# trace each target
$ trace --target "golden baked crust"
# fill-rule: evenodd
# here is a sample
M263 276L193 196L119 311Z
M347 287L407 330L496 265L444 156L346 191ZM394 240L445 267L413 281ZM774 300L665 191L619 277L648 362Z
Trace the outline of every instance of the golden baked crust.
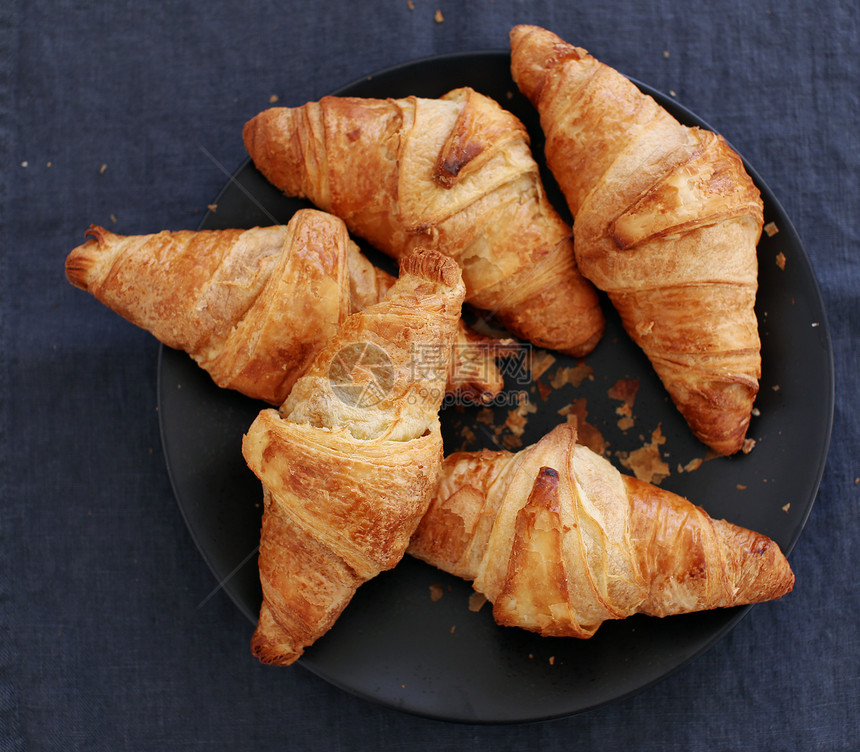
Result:
M445 459L435 495L410 544L409 554L469 581L493 603L495 621L553 636L590 637L605 620L624 618L638 612L660 616L752 603L780 597L791 590L795 577L777 545L765 536L708 516L705 511L677 495L618 472L611 463L576 442L576 428L563 423L537 443L515 454L503 450L453 454Z
M444 393L448 354L456 331L464 291L457 263L435 252L415 251L401 261L401 275L384 300L346 319L334 338L321 350L279 410L262 410L245 435L241 449L248 465L260 479L265 493L259 562L263 602L251 649L263 662L286 665L298 659L306 647L328 631L360 585L383 570L393 567L404 555L410 537L429 503L443 456L438 412ZM349 387L359 391L345 391L336 375L346 353L360 353ZM429 347L437 356L416 364L416 352Z
M89 229L90 240L68 254L65 271L71 283L88 291L109 308L149 332L165 345L188 352L218 385L273 404L280 404L321 343L333 335L350 310L347 253L349 240L346 228L339 219L315 210L301 210L284 226L228 230L160 232L152 235L120 236L99 227Z
M253 161L269 181L289 195L309 198L314 204L343 218L350 230L390 256L399 257L415 246L437 249L460 263L470 305L495 314L511 332L541 346L580 356L592 350L602 334L604 322L595 290L576 270L570 228L547 201L524 125L492 100L465 87L434 100L415 97L384 100L329 96L296 108L270 108L244 125L244 141Z
M218 385L279 406L313 358L349 314L381 301L395 282L395 278L372 265L349 238L343 220L321 211L303 208L286 225L261 228L167 232L138 236L120 236L95 225L86 233L91 238L68 255L65 268L69 281L136 325L146 329L167 346L188 352ZM494 358L504 343L483 337L459 322L454 354L475 364L473 369L450 368L448 392L486 400L501 392L503 380Z
M683 126L655 101L619 73L546 30L533 26L517 26L511 31L512 73L519 87L538 109L546 139L546 157L574 216L574 247L580 271L610 297L628 333L646 354L696 436L719 454L730 454L742 449L760 376L760 344L754 306L757 287L757 246L764 220L760 194L737 155L721 137L709 131Z

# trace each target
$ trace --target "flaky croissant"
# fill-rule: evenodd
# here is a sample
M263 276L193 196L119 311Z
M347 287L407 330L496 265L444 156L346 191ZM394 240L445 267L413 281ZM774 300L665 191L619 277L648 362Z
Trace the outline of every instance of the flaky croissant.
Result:
M68 254L65 266L69 282L92 293L101 302L170 347L187 351L218 385L279 406L311 360L349 314L383 299L395 278L374 266L350 239L341 219L317 210L305 209L298 211L285 226L225 230L164 232L139 236L121 236L95 226L87 232L91 239ZM481 336L461 323L453 353L449 392L483 401L496 395L504 385L494 359L505 343Z
M618 72L538 26L516 26L511 33L512 74L518 86L537 108L546 138L546 159L574 215L575 252L580 271L609 296L632 339L645 351L675 403L697 437L719 454L733 454L743 446L760 378L760 343L754 306L757 287L756 247L762 230L763 210L760 194L737 155L720 136L704 129L683 126L655 101Z
M362 583L396 564L404 554L411 535L428 505L442 460L442 442L438 412L444 392L447 355L456 330L464 289L456 262L435 252L418 250L402 258L400 277L385 300L347 318L334 338L319 352L305 375L299 379L280 411L264 409L248 430L241 447L248 465L263 483L264 503L259 562L263 601L252 643L253 652L265 663L290 665L306 648L329 630Z
M528 134L521 122L491 99L463 87L434 100L414 97L383 100L331 96L296 108L270 108L244 125L244 142L255 165L267 179L286 194L310 199L314 204L343 218L352 232L387 254L398 258L414 246L434 248L457 260L462 269L469 304L492 313L513 333L540 346L581 357L595 347L605 323L594 288L576 270L569 228L548 201L529 144Z
M517 453L503 451L463 452L446 457L435 495L412 540L410 554L469 581L493 603L493 616L499 624L525 628L545 635L589 638L605 620L621 619L636 613L662 616L759 602L780 597L793 589L794 576L778 545L765 536L708 516L705 511L677 495L618 472L610 462L576 442L576 428L568 424L558 426L537 443Z

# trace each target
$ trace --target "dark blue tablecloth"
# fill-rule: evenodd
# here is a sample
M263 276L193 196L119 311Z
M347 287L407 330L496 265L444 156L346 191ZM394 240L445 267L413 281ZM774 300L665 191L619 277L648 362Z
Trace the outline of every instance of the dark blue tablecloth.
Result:
M858 5L841 0L596 3L424 0L310 2L71 2L64 0L10 0L0 6L0 322L2 329L0 488L0 750L353 749L730 750L851 750L860 747L860 652L857 572L860 498L857 384L860 215L860 85ZM755 607L726 638L671 676L630 698L572 717L538 724L484 727L427 720L376 705L336 689L300 666L279 671L263 667L248 653L251 626L222 592L195 547L174 501L161 450L156 405L156 342L65 282L62 261L92 222L124 234L196 227L230 173L245 160L240 125L271 102L298 105L376 70L435 53L506 48L508 29L519 21L544 25L626 73L674 97L721 131L765 179L796 225L820 281L835 350L836 410L830 455L816 504L791 558L798 585L784 600Z

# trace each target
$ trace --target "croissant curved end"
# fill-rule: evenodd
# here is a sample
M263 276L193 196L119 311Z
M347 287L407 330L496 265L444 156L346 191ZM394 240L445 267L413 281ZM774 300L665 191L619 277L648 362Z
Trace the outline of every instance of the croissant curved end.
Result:
M108 238L114 234L99 225L92 225L83 233L87 241L70 252L65 260L65 274L68 281L77 288L89 291L91 283L91 271L95 265L98 252L104 247Z
M456 261L434 250L419 247L415 249L402 259L400 265L401 274L406 273L434 282L454 287L462 283L462 276L460 268Z
M569 59L579 60L589 55L585 49L568 44L555 34L538 26L522 24L513 27L509 34L512 57L512 72L515 82L526 97L534 103L539 99L545 80L545 74L547 70Z

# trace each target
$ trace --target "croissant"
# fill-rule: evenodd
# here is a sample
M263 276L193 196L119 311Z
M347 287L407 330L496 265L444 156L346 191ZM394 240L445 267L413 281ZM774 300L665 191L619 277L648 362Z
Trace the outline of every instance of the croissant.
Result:
M537 443L515 454L505 451L462 452L445 458L436 493L410 544L410 554L448 572L468 580L493 603L493 616L500 625L521 627L544 635L589 638L606 619L622 619L636 613L663 616L758 602L783 596L793 588L794 575L775 541L722 520L711 519L705 511L677 495L617 471L609 461L576 442L574 426L560 424Z
M609 296L631 338L643 349L694 434L718 454L733 454L743 446L760 378L760 343L754 306L757 287L757 246L764 220L760 193L745 170L742 161L721 136L704 129L684 126L622 75L548 31L534 26L515 26L511 33L512 74L519 88L537 108L546 138L546 160L574 215L574 247L579 270Z
M593 349L603 332L604 320L595 289L578 273L573 255L570 229L547 200L524 124L492 100L465 87L437 99L412 97L385 100L330 96L297 108L269 108L244 125L244 143L256 167L274 186L289 195L310 199L315 205L345 219L350 231L395 258L417 246L433 248L455 259L461 266L469 304L492 314L512 333L537 345L581 357Z
M244 230L178 231L139 236L119 236L95 225L86 233L91 238L68 255L65 266L68 279L75 286L87 290L108 307L149 332L166 345L188 352L218 385L279 406L315 355L350 313L382 300L396 279L373 265L350 239L342 220L318 210L302 209L286 225ZM460 323L451 361L449 393L486 402L500 392L504 382L493 358L504 353L504 342L484 337Z
M516 345L512 340L495 338L481 334L470 327L461 319L458 323L453 347L450 351L446 390L446 397L463 404L490 403L504 389L504 379L495 359L516 354ZM368 260L351 240L348 251L350 294L350 312L354 313L382 300L397 279L377 267Z
M289 665L330 628L362 583L394 565L404 556L410 537L428 505L441 464L442 444L438 412L444 392L447 353L455 333L464 291L457 263L435 252L418 250L402 259L400 276L385 300L349 317L316 357L279 411L269 408L260 412L243 439L242 451L248 465L262 482L265 497L258 565L264 598L251 650L264 663ZM416 369L415 352L428 354Z

